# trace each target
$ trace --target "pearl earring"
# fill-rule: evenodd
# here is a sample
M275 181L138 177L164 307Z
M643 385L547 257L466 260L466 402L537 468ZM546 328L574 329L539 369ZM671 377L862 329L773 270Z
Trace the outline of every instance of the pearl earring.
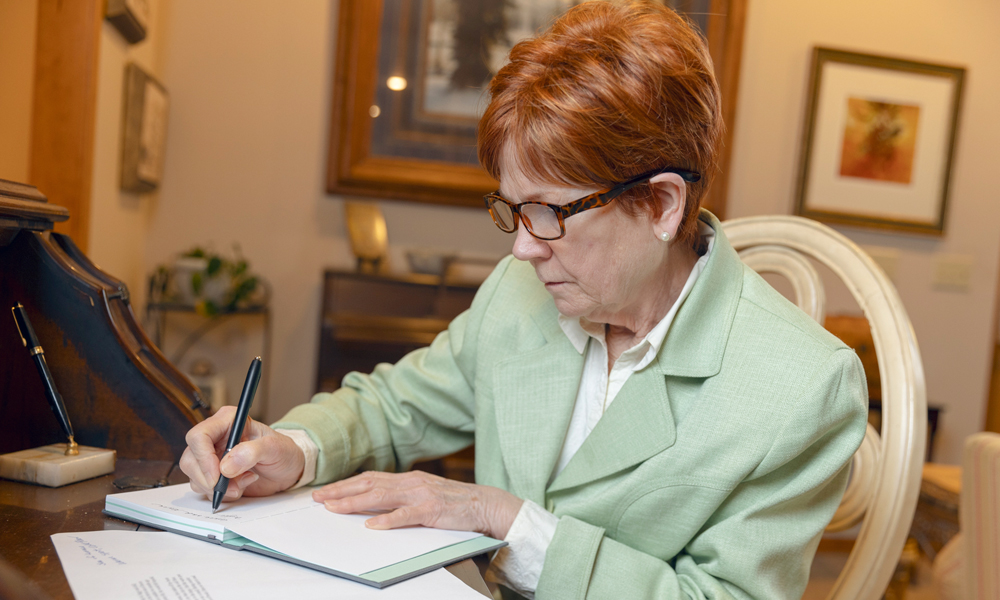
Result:
M670 233L665 231L664 231L659 236L662 241L666 242L670 240Z

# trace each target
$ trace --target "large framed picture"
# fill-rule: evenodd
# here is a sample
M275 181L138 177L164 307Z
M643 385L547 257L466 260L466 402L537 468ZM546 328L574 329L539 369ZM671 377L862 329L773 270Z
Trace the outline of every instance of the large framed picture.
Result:
M797 214L823 221L939 235L943 234L965 72L963 68L815 47L799 174Z
M365 196L482 207L482 195L499 187L479 165L476 150L476 126L486 103L486 86L515 43L538 33L579 0L340 0L327 170L327 192L350 196ZM725 54L729 70L719 76L722 86L735 88L745 0L664 0L666 4L687 15L707 36L719 72ZM724 173L712 187L724 191Z

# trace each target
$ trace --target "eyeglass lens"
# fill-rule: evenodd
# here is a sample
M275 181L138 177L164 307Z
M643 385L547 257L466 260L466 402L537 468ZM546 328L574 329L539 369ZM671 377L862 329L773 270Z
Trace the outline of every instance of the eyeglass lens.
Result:
M513 232L516 228L515 216L512 209L506 202L496 199L491 199L489 206L492 217L498 226L505 232Z
M549 207L543 204L526 203L519 205L520 218L524 220L526 228L537 237L545 239L555 239L561 237L562 231L557 214ZM516 231L516 217L514 211L507 202L497 199L493 199L490 204L490 210L495 222L503 231L510 232Z
M558 217L554 211L549 207L542 204L535 204L527 203L520 206L521 217L526 221L526 226L532 234L540 238L546 239L559 238L562 233Z

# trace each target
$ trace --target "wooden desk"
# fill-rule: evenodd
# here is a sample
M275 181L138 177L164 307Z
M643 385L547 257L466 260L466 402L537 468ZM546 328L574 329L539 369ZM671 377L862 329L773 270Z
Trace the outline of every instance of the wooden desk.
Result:
M188 479L168 461L118 460L115 473L59 488L51 488L0 479L0 553L3 559L37 585L54 600L69 600L73 598L58 557L49 536L61 532L105 530L138 530L141 526L102 514L105 495L120 492L112 483L116 478L128 475L158 479L164 478L171 483L182 483Z
M59 488L50 488L0 479L0 557L36 585L53 600L70 600L74 598L49 535L62 532L109 530L153 530L102 514L106 494L121 492L113 484L114 479L129 475L165 480L170 484L187 482L187 478L173 463L163 461L118 460L115 474L108 475ZM477 567L471 559L449 567L450 571L470 586L488 596L488 591ZM0 569L0 590L4 590L4 573Z

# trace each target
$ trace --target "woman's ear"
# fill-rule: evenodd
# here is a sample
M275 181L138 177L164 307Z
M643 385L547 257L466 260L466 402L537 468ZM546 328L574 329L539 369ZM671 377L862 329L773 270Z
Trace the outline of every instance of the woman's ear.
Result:
M662 173L650 179L649 182L653 189L654 194L662 214L652 220L652 234L659 239L664 240L663 233L667 234L667 240L674 239L685 212L686 202L686 183L680 176L674 173Z

